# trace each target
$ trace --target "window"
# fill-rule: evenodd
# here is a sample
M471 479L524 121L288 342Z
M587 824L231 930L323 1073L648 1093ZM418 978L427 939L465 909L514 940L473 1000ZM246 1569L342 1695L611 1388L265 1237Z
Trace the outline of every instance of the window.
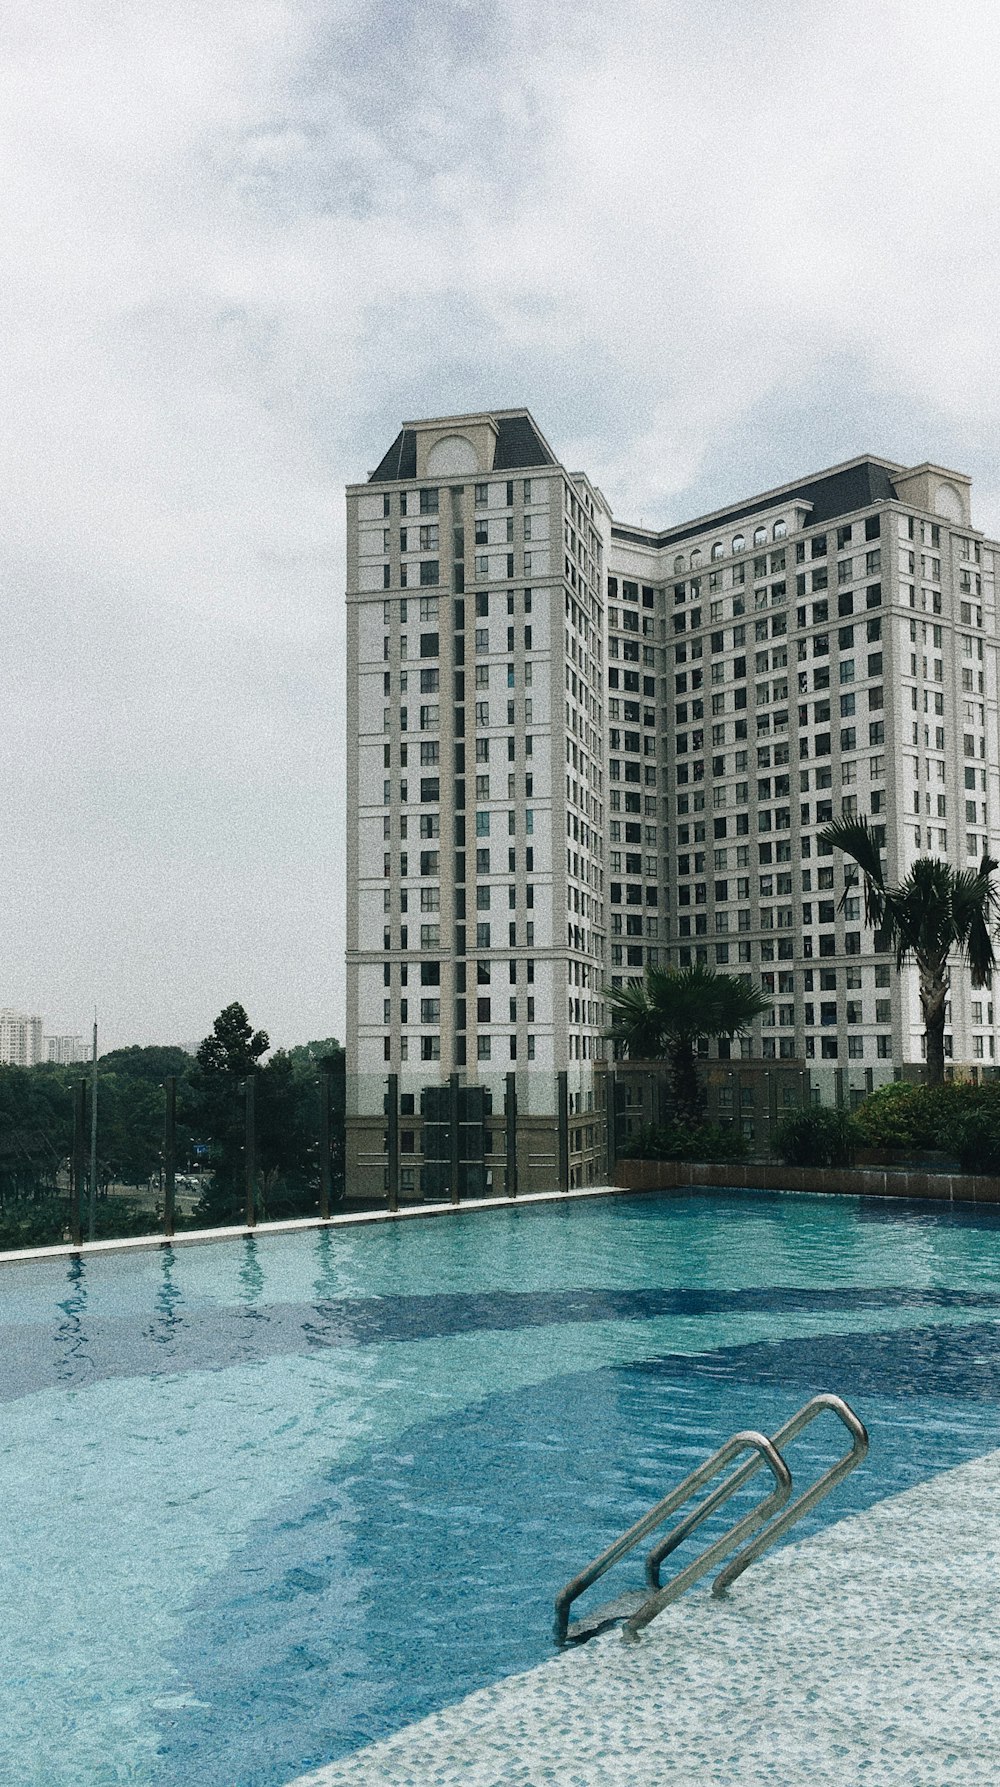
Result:
M424 488L419 492L419 508L421 514L437 514L439 509L439 492L437 488Z

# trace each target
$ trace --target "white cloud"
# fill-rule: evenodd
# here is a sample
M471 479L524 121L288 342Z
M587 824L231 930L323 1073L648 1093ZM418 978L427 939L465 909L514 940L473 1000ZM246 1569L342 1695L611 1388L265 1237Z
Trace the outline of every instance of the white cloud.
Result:
M366 474L407 414L527 401L563 457L589 470L623 516L663 521L861 449L957 459L976 476L980 520L1000 525L1000 378L994 353L998 194L993 120L998 18L982 0L955 14L921 0L802 4L506 4L163 0L113 9L84 0L46 9L13 0L0 27L1 220L7 252L0 441L6 733L0 802L9 965L0 998L41 1005L59 1025L81 1024L95 995L120 1038L199 1034L224 999L240 995L280 1038L322 1034L341 1021L342 485Z

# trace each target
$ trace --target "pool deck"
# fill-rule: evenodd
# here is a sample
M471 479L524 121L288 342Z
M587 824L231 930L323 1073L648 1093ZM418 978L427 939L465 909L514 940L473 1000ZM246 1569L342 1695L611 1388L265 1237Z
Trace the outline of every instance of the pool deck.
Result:
M761 1561L719 1602L700 1584L650 1626L637 1646L626 1649L614 1632L477 1693L377 1744L299 1779L293 1787L543 1787L607 1787L618 1782L636 1787L857 1787L985 1787L1000 1779L1000 1620L1000 1450L946 1473Z

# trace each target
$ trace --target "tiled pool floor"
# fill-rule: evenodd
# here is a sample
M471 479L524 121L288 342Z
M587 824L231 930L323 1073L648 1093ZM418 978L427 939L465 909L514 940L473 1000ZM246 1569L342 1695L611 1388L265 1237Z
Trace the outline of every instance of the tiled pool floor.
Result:
M1000 1779L1000 1714L995 1703L1000 1671L1000 1456L998 1450L889 1499L753 1566L720 1603L701 1584L648 1628L640 1645L626 1649L614 1633L508 1679L294 1783L297 1787L543 1787L601 1787L620 1782L639 1787L763 1787L983 1787Z

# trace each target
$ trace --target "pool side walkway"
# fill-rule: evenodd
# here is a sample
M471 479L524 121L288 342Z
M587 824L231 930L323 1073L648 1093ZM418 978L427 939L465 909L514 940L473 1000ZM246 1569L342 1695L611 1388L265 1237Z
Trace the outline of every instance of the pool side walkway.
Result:
M665 1787L979 1787L1000 1780L1000 1620L1000 1450L929 1481L760 1562L735 1585L725 1601L713 1602L704 1583L650 1626L638 1646L626 1649L612 1633L485 1690L375 1745L299 1779L299 1787L539 1787L550 1782L562 1787Z

